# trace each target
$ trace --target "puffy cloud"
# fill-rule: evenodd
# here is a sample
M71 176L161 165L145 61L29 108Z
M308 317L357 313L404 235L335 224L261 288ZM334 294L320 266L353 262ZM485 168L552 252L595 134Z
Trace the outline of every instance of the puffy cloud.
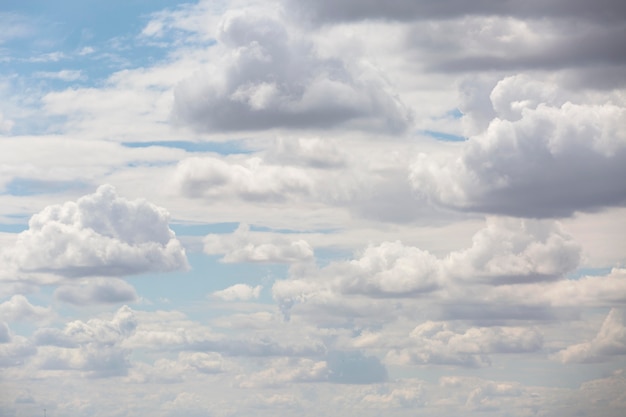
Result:
M249 11L227 13L220 25L217 49L223 54L214 65L181 82L175 90L174 112L176 119L202 130L223 131L280 128L327 128L346 123L362 127L396 131L406 129L409 119L408 112L383 79L366 63L350 64L358 67L358 78L346 63L338 59L317 57L314 46L298 37L293 27L288 27L279 20L262 12Z
M487 308L498 303L493 290L483 286L503 286L514 297L516 285L524 287L530 283L564 280L564 275L577 268L580 257L580 247L552 221L488 218L486 226L475 234L470 248L451 252L444 258L437 257L427 251L397 242L386 242L370 246L351 261L335 261L320 269L311 268L300 271L293 270L291 278L275 282L272 289L273 296L287 317L292 308L312 314L319 320L323 310L332 311L336 314L357 316L364 315L368 316L392 314L395 308L391 304L379 303L375 299L391 298L408 300L418 298L442 301L431 313L441 309L443 314L457 314L477 299L481 299L476 308ZM511 307L507 319L534 313L524 308L517 312ZM301 304L308 304L312 311L301 308ZM518 305L520 301L510 300L511 305ZM537 295L528 298L535 301ZM362 310L368 302L370 307Z
M12 335L9 328L5 327L7 332L6 341L0 343L0 368L11 367L23 367L26 361L28 360L37 353L37 347L32 344L29 340L22 336ZM0 329L0 333L5 330Z
M157 359L151 366L139 362L129 373L129 380L134 382L145 383L166 383L179 382L187 378L201 374L218 374L225 371L225 362L220 354L213 352L179 352L178 357L173 360L163 358Z
M568 101L560 104L558 99L546 102L552 88L548 85L544 91L534 83L529 86L524 78L504 79L493 91L491 97L496 114L486 130L465 142L458 157L440 160L421 153L413 165L410 177L414 188L435 203L455 209L505 214L530 217L548 217L567 216L577 211L592 211L603 207L625 204L626 185L613 179L626 176L626 130L621 122L626 116L626 108L609 102L602 104L576 104Z
M125 306L118 310L110 320L102 319L92 319L86 322L77 320L69 323L61 330L53 328L43 328L35 331L34 338L41 351L37 358L37 365L39 369L63 370L72 370L84 372L90 377L104 377L126 375L130 364L129 357L130 351L121 347L121 343L132 334L137 326L137 321L133 311L129 307Z
M222 261L227 263L240 262L285 263L311 261L314 256L313 250L307 241L301 239L295 240L278 234L274 234L250 232L249 226L245 224L240 224L233 234L209 234L204 239L204 252L211 255L216 254L224 254Z
M231 195L250 201L280 201L288 199L290 195L309 194L312 185L312 181L304 170L293 167L286 167L267 165L259 158L250 158L240 163L232 163L213 157L195 157L182 160L177 166L174 181L185 195L191 197L221 197Z
M560 279L567 273L577 268L580 260L581 246L559 228L558 223L543 221L495 218L488 218L486 227L475 234L472 240L472 246L468 249L451 253L445 261L449 276L456 276L476 282L488 282L494 284L518 283Z
M68 277L122 275L154 271L169 271L188 268L184 249L168 225L169 215L166 211L144 200L131 201L117 196L114 187L103 184L95 193L82 197L77 201L47 207L29 220L29 229L19 234L15 246L6 255L21 270L27 272L49 272Z
M449 323L428 321L417 326L410 334L410 343L407 347L390 351L386 359L387 363L406 364L456 365L472 367L490 366L489 354L508 353L524 353L537 351L542 347L543 339L540 333L534 329L519 327L474 327L463 330L459 330Z
M565 363L578 362L596 362L609 360L610 356L626 355L626 338L625 311L622 309L613 308L606 317L597 335L590 341L570 346L563 350L557 353L556 357Z
M33 320L37 321L44 320L52 315L52 309L30 304L27 298L22 295L13 295L9 300L0 304L0 316L5 320L12 321Z
M126 303L136 301L138 297L134 287L121 279L109 278L91 278L82 281L80 284L72 284L60 286L54 293L56 299L67 303L81 306L97 304L103 304Z
M327 381L329 372L326 361L315 361L310 359L296 358L281 358L270 362L271 366L261 371L248 375L241 375L237 377L239 387L244 388L273 387L281 387L291 383L314 382Z
M260 292L263 287L259 285L255 287L244 284L236 284L225 289L213 292L213 296L221 299L227 301L244 300L256 299L260 296Z

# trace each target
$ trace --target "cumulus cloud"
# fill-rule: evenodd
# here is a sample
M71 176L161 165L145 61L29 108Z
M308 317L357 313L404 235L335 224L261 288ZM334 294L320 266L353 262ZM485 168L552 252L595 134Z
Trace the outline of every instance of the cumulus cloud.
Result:
M265 164L262 159L255 157L239 162L230 162L214 157L195 157L182 160L177 167L174 180L184 195L191 197L203 197L207 198L232 196L249 201L285 201L292 195L308 194L312 186L312 180L304 170L294 167L287 167Z
M589 341L567 347L556 354L556 358L565 363L582 362L593 362L608 361L612 356L626 355L626 341L625 310L621 309L613 308L606 317L598 333L595 338Z
M55 298L66 303L82 306L97 304L106 304L125 303L137 301L138 297L134 287L121 279L109 278L90 278L78 284L61 285L54 293Z
M241 300L245 301L259 298L262 287L259 285L254 287L244 284L236 284L222 290L216 291L212 293L213 296L226 301L230 301Z
M314 255L312 247L304 239L293 239L277 233L262 233L250 232L249 225L242 224L231 234L210 234L204 237L204 252L210 255L219 254L224 254L222 261L227 263L240 262L285 263L311 261Z
M538 331L531 328L515 327L474 327L463 330L456 328L450 323L428 321L417 326L410 334L411 341L410 346L390 351L386 358L387 363L404 364L418 364L455 365L471 367L490 366L489 354L508 353L525 353L538 351L543 346L543 337Z
M188 268L184 249L168 225L169 215L166 211L144 200L127 200L118 196L112 186L102 185L95 193L82 197L76 201L47 207L29 220L29 229L19 234L15 246L5 255L23 272L48 272L68 277L124 275L153 271L170 271Z
M278 19L263 12L250 11L226 13L220 25L217 48L222 54L214 65L181 82L175 90L174 112L176 119L202 130L213 131L253 130L275 128L318 128L323 129L350 122L358 126L395 131L406 129L409 121L408 111L381 77L364 63L360 65L358 75L339 59L317 57L314 46L300 38L293 27L288 27Z
M552 88L548 86L537 96L538 89L536 83L528 88L524 79L503 79L493 91L491 98L496 115L484 132L470 138L462 147L460 156L441 160L420 154L413 166L410 176L414 189L435 203L459 210L477 211L531 217L550 217L567 216L577 211L591 211L605 207L625 204L626 184L613 179L626 176L626 130L621 122L626 116L626 108L609 102L602 104L576 104L568 101L561 104L556 100L546 100Z
M365 299L371 303L369 314L374 315L382 313L372 300L385 298L410 299L427 296L431 299L446 300L442 308L448 312L473 302L469 295L477 297L492 295L492 291L482 285L513 287L510 291L514 295L516 285L563 280L565 274L577 268L580 258L580 247L573 239L562 231L557 223L549 221L497 218L489 218L485 227L474 235L471 248L450 252L446 257L437 257L427 251L397 242L386 242L368 247L351 261L335 261L320 269L306 269L301 272L293 270L290 279L275 282L272 289L273 296L287 316L292 308L300 304L308 304L319 309L328 309L337 304L343 305L343 314L368 314L364 312L357 313ZM389 313L390 306L381 307ZM493 297L488 304L497 300ZM467 286L462 284L475 285L479 287ZM350 305L357 310L350 310Z
M249 388L270 387L274 388L281 387L292 383L315 382L327 381L329 370L325 361L316 361L304 358L281 358L270 362L271 366L261 371L248 375L241 375L237 377L237 385L242 388Z
M556 280L561 278L567 273L578 267L581 249L579 244L561 230L558 223L547 221L524 220L504 218L488 218L486 227L475 234L470 248L451 253L445 261L449 276L456 276L476 282L488 282L494 284L526 283L534 281Z
M111 319L91 319L85 322L79 320L68 323L63 329L49 328L41 328L35 332L34 339L41 351L36 359L38 368L43 369L80 371L91 377L104 377L126 375L130 365L129 359L130 351L122 347L121 343L133 333L137 326L137 321L133 310L125 306L119 309Z
M20 294L14 295L8 300L0 304L0 315L4 320L13 321L26 321L30 320L37 321L44 320L51 317L52 313L52 309L30 304L27 298Z

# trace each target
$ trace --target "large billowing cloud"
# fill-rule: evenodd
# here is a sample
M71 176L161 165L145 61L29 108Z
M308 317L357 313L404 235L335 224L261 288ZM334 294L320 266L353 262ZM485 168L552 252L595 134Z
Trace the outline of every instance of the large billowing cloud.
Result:
M174 115L177 120L204 131L239 131L275 128L312 128L325 129L342 124L371 129L400 131L406 128L410 119L407 109L391 91L389 85L366 63L348 63L336 58L320 57L310 42L300 38L293 27L289 27L276 18L263 12L255 13L251 10L246 12L229 13L223 19L219 29L217 50L221 54L214 63L178 85L175 91Z
M291 279L275 282L273 289L274 297L285 311L300 303L310 303L321 308L330 308L337 303L346 307L355 302L357 306L360 301L351 297L360 296L370 298L394 298L398 299L422 297L459 297L464 300L464 293L471 290L467 286L522 284L559 280L577 267L580 259L580 247L553 222L510 219L489 218L485 228L475 234L470 248L453 252L444 258L439 258L426 251L397 242L384 242L378 245L369 247L355 259L350 261L338 261L318 270L306 269L302 272L295 271ZM376 310L372 305L371 311L374 315Z
M523 76L503 79L492 91L491 99L496 115L484 132L472 137L463 145L459 156L440 159L421 154L413 165L411 178L414 188L437 204L456 209L533 217L569 216L576 211L589 211L626 203L626 183L615 179L626 177L626 132L623 121L626 117L626 107L609 101L597 104L577 104L564 100L547 85L544 91L536 83Z
M118 197L113 186L103 185L95 193L82 197L75 202L49 206L31 218L28 230L19 234L15 246L4 255L23 272L47 272L67 277L127 275L151 271L170 271L188 268L184 249L168 225L169 215L166 211L144 200L129 200Z

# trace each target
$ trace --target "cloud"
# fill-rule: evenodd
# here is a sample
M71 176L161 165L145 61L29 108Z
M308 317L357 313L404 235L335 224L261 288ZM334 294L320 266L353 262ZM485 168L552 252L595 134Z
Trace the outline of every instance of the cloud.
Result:
M10 329L6 328L8 335L7 341L0 342L0 368L17 367L23 367L27 360L29 360L33 355L37 354L37 347L32 344L28 339L22 336L12 335Z
M204 131L239 131L278 128L311 128L326 129L342 124L387 131L401 131L407 127L410 119L408 111L381 77L367 63L350 63L360 71L352 70L347 63L338 59L317 57L314 46L297 35L294 27L287 26L278 19L263 12L227 12L219 27L217 51L222 54L216 58L216 63L179 84L175 91L174 114L176 120Z
M444 301L438 307L448 312L461 308L472 302L470 295L479 297L492 295L492 291L482 285L511 287L511 296L515 291L515 285L563 280L565 274L577 268L580 258L580 247L573 239L562 231L557 223L549 221L496 218L488 218L485 227L474 235L471 247L451 252L445 257L437 257L427 251L398 242L386 242L370 246L350 261L335 261L322 268L308 268L301 271L293 270L290 279L275 281L272 290L273 296L288 318L291 308L299 309L301 304L308 304L313 310L308 312L318 320L322 310L333 311L337 315L372 316L379 314L393 314L393 303L375 303L376 299L413 299L417 298ZM495 303L497 299L488 299L487 305ZM533 313L523 309L519 313ZM478 306L485 306L485 299ZM362 310L368 302L370 307Z
M237 377L237 386L244 388L266 388L270 387L275 388L282 387L289 384L294 383L317 382L326 381L329 375L329 370L325 361L316 361L304 358L282 358L270 361L271 366L261 371L248 375L241 375Z
M225 301L230 301L241 300L245 301L259 298L262 286L258 285L259 286L254 287L244 284L236 284L225 289L213 292L212 295Z
M486 227L475 234L472 239L472 246L468 249L454 252L449 255L445 262L449 276L454 276L474 282L487 282L495 285L511 283L524 283L560 279L567 273L577 268L580 261L581 253L580 245L562 231L558 224L553 222L499 218L488 218Z
M62 205L52 205L32 217L29 222L29 229L19 234L14 248L8 252L9 259L23 272L48 272L67 277L126 275L154 271L164 272L188 268L184 249L168 225L169 215L166 211L144 200L131 201L118 197L113 186L103 185L93 194L82 197L76 202L68 202Z
M625 313L623 309L612 308L604 321L595 338L589 341L567 347L556 354L556 358L560 360L564 363L579 363L608 361L612 356L626 355L626 336Z
M410 334L410 347L392 350L387 354L386 362L396 364L413 364L454 365L470 367L482 367L491 365L489 354L515 353L524 353L535 352L541 349L543 344L543 337L538 331L531 328L517 327L473 327L462 330L450 323L427 321L417 326Z
M449 19L468 15L497 16L513 16L521 18L543 18L547 17L566 18L578 18L604 22L619 21L621 17L626 17L622 4L619 0L602 0L593 5L583 0L553 0L549 1L533 0L527 1L523 5L517 2L496 2L489 0L480 0L469 3L462 0L446 0L434 2L426 0L392 0L382 3L375 0L322 0L314 2L308 2L300 0L287 0L287 4L305 13L306 17L328 21L335 21L370 19L419 20L438 19Z
M54 295L57 300L67 303L80 306L99 304L104 304L127 303L136 301L138 297L134 288L124 280L112 278L90 278L78 284L72 284L60 286L55 292Z
M244 262L275 263L293 263L313 260L314 254L313 250L306 240L298 239L292 239L279 234L262 233L250 232L249 225L241 224L232 234L210 234L204 237L204 252L209 255L224 254L222 261L227 263Z
M568 216L577 211L592 211L625 203L626 185L613 179L626 176L626 132L621 122L626 116L626 108L608 102L601 104L577 104L570 102L546 101L545 95L552 89L549 85L537 98L538 87L535 83L528 89L526 78L505 78L492 91L491 100L497 115L484 132L472 137L462 146L460 155L441 160L420 154L413 166L410 176L414 189L437 204L458 210L494 213L528 217L551 217Z
M47 308L30 304L27 298L20 294L14 295L8 300L0 304L0 317L8 321L39 321L49 319L53 314L51 308Z
M11 341L11 336L10 331L8 325L4 322L0 322L0 343L7 343Z
M110 320L102 319L91 319L85 322L79 320L68 323L62 330L53 328L41 328L35 332L34 339L41 351L36 360L36 364L39 369L76 371L80 371L91 377L105 377L126 375L130 365L129 356L131 352L121 346L122 342L134 333L137 326L137 321L133 310L126 306L122 306Z
M213 157L195 157L182 160L177 166L174 180L183 194L189 197L201 197L210 198L232 196L249 201L283 201L294 195L308 194L312 185L312 180L304 170L293 167L285 167L264 164L262 159L253 157L241 162L229 162Z

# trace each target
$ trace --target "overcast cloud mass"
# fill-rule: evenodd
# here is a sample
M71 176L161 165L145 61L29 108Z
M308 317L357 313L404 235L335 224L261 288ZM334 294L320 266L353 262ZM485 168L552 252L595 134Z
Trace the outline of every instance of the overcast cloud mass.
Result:
M97 417L398 416L622 417L626 408L626 7L621 0L464 1L458 0L230 0L99 2L34 0L0 5L0 416Z

